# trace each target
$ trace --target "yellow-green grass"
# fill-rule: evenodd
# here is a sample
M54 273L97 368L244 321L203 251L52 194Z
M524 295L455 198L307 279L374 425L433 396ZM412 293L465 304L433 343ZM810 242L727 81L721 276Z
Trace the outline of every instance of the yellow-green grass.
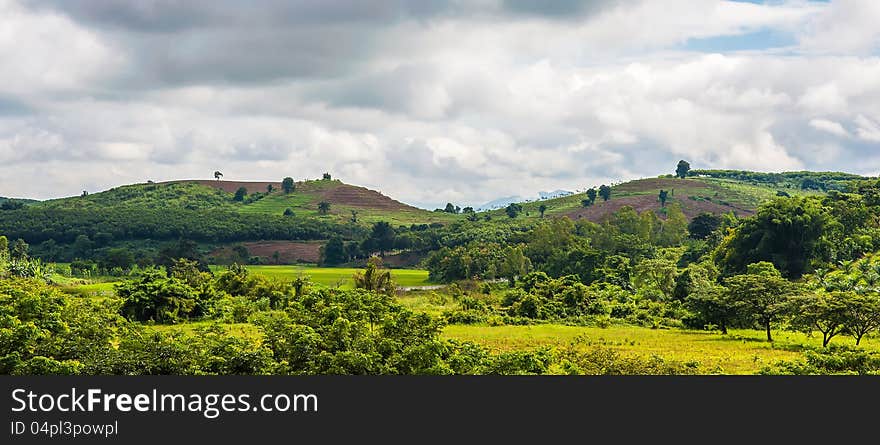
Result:
M251 273L257 274L286 281L292 280L302 276L309 276L313 282L328 286L344 288L353 288L354 284L353 277L356 272L362 271L362 269L350 268L335 268L288 265L252 265L247 267ZM428 271L415 269L396 269L391 271L392 277L398 286L409 287L431 285L428 281ZM215 270L222 270L222 266L211 266Z
M770 200L776 197L778 191L783 191L792 196L801 196L822 194L821 192L809 190L802 190L798 188L782 187L775 187L768 185L757 185L735 180L719 178L700 178L699 180L712 185L718 189L718 199L727 201L742 206L749 208L755 208L762 203Z
M179 333L191 335L195 333L198 328L205 328L214 325L218 325L228 333L237 337L256 339L261 339L260 328L255 325L248 323L240 323L222 324L211 321L194 322L169 325L143 325L146 329L166 333Z
M481 344L496 352L531 349L544 346L560 346L569 345L582 335L587 340L587 344L601 345L613 348L622 353L644 356L655 355L667 360L699 362L701 373L752 374L781 360L796 360L803 357L801 351L806 347L821 347L821 336L814 335L810 337L802 333L783 331L774 332L774 343L767 342L763 331L749 330L733 330L726 336L718 333L677 329L655 329L626 326L614 326L606 328L570 326L548 324L544 325L518 326L450 325L444 329L443 337ZM870 350L880 350L880 338L863 339L861 347ZM833 339L831 344L854 345L852 338L840 336Z

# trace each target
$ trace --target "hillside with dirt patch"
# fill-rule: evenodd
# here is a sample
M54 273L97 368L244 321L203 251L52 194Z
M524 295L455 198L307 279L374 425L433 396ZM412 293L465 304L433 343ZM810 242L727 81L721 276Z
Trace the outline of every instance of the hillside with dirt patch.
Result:
M324 242L320 241L299 242L285 241L259 241L240 243L236 245L245 248L249 257L260 257L263 263L270 264L318 263L320 259L320 249ZM207 256L215 259L214 263L219 264L238 262L245 260L238 255L233 246L225 246L212 250Z

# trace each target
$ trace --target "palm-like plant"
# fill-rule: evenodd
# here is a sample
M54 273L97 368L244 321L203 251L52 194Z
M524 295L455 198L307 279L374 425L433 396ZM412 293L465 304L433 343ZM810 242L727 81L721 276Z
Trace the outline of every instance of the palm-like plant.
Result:
M355 273L353 278L357 289L362 289L373 292L390 296L394 294L396 287L389 270L381 268L381 260L377 257L373 257L368 260L367 267L361 272Z

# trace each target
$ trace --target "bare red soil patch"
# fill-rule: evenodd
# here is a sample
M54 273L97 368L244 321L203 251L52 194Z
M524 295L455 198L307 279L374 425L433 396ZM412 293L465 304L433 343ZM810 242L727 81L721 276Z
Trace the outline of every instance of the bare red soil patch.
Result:
M418 209L395 200L376 191L361 187L344 184L340 184L339 186L323 191L321 195L322 199L333 204L366 208L389 211L395 211L418 210Z
M324 242L302 242L280 241L259 241L255 242L251 242L239 243L247 249L250 256L256 256L264 258L269 263L273 263L275 251L279 253L279 264L291 264L300 262L313 263L317 263L320 258L320 249ZM217 258L227 258L231 255L233 255L232 246L226 246L214 250L208 255Z

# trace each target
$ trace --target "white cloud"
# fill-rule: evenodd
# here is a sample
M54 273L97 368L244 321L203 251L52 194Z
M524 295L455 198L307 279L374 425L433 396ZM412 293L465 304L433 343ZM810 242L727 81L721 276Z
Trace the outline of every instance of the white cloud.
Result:
M871 120L863 115L858 115L854 122L858 125L856 132L859 137L864 140L874 142L880 142L880 125L876 122Z
M880 47L880 29L877 25L880 21L880 2L873 0L833 0L828 6L824 13L812 16L802 29L801 36L801 45L805 50L816 53L853 54L870 54Z
M817 129L837 136L844 137L850 137L849 133L840 123L825 119L813 119L809 121L809 125Z

